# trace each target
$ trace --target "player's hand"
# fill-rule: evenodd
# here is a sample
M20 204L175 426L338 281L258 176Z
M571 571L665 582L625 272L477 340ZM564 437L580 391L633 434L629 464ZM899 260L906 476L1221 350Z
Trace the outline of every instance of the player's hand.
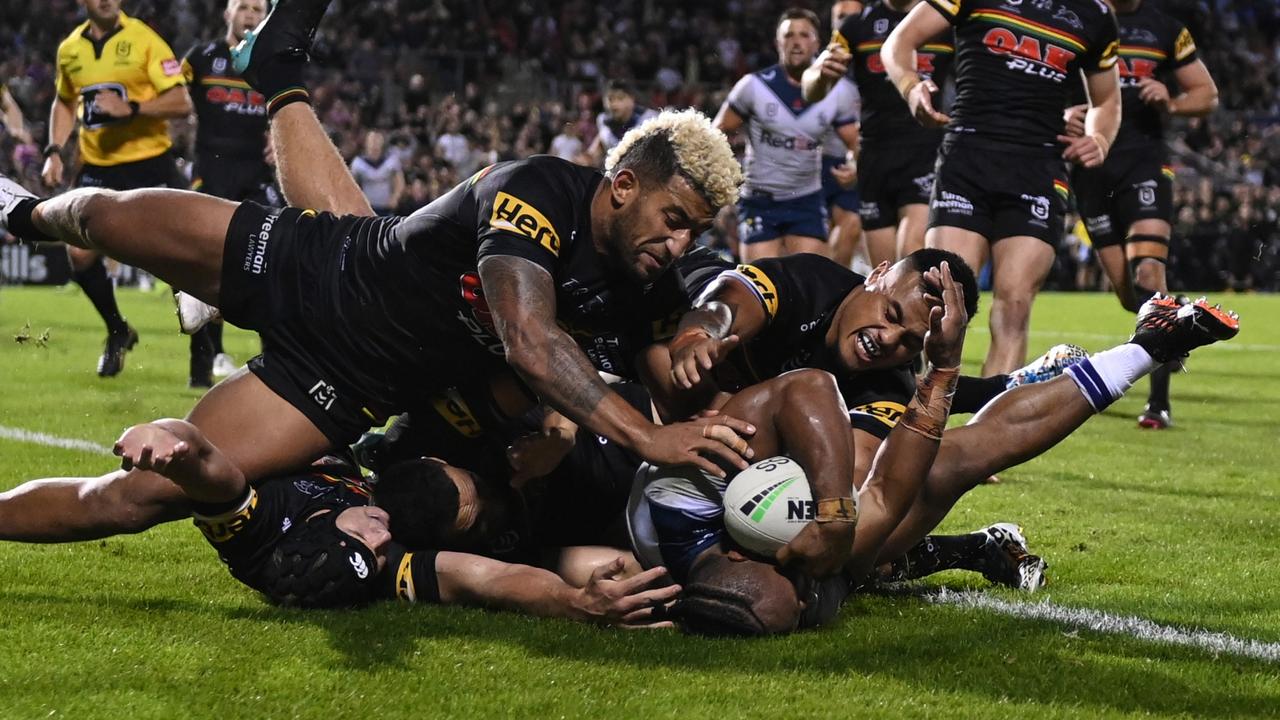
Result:
M1064 112L1064 116L1065 135L1072 137L1082 137L1085 133L1085 119L1088 108L1088 104L1082 104L1069 107Z
M1167 85L1153 78L1148 77L1140 80L1138 85L1139 89L1139 99L1144 103L1154 107L1159 110L1166 113L1170 111L1171 98Z
M61 157L56 153L48 156L46 159L42 169L42 179L47 187L54 188L59 187L63 181L64 165Z
M925 338L924 349L927 358L934 367L953 368L960 366L964 338L969 318L965 308L963 287L953 279L949 262L943 261L939 266L928 271L927 277L942 288L942 304L930 307L930 328Z
M93 101L94 107L97 112L116 119L128 118L133 115L132 107L119 93L112 91L100 91L94 95Z
M507 449L507 459L513 471L510 484L517 489L522 487L530 480L546 476L560 464L575 444L576 435L544 430L517 438Z
M838 80L846 75L852 55L842 47L838 45L833 45L823 52L818 59L821 64L821 77L829 81L834 81Z
M933 105L932 94L938 91L936 84L931 80L922 80L909 90L906 100L912 115L922 126L930 128L942 128L950 122L949 116L936 110Z
M1057 136L1057 140L1067 146L1062 155L1065 160L1075 163L1087 168L1099 167L1106 159L1108 149L1102 142L1098 134L1074 137L1064 135Z
M829 577L840 571L848 561L852 551L855 523L833 522L827 523L809 522L791 542L777 551L776 560L782 567L794 567L807 575L817 578Z
M669 628L675 626L666 617L665 611L670 608L681 590L681 586L671 584L667 570L662 567L652 568L629 578L619 578L625 567L624 559L620 556L613 561L595 568L586 586L577 591L574 607L583 618L600 624L620 626L626 628Z
M723 414L710 417L702 417L662 426L653 426L647 441L633 448L643 459L656 465L693 465L717 477L724 478L726 473L714 462L703 455L703 453L714 455L740 470L745 469L754 454L744 437L755 434L755 427L743 421Z
M842 189L850 189L856 186L857 182L857 170L856 165L849 163L843 163L843 164L832 167L831 172L837 183Z
M129 428L116 442L113 448L113 453L121 458L121 467L125 470L135 469L153 471L163 475L170 466L188 458L191 451L190 445L167 430L154 424L141 424Z
M740 344L740 337L735 334L722 339L715 338L704 332L685 332L674 339L668 347L671 363L671 376L677 388L688 390L701 383L703 379L702 373L709 371L717 365Z

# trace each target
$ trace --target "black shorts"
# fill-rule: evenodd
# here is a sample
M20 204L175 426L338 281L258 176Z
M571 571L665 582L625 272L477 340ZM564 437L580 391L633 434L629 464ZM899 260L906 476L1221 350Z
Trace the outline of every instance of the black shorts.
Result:
M274 180L271 170L261 158L238 158L199 152L194 162L191 189L217 197L234 201L250 200L270 205L279 203L278 196L273 200Z
M976 147L972 138L958 144L949 138L942 143L936 163L936 178L930 202L929 227L951 226L979 233L992 242L1008 237L1027 236L1038 238L1056 247L1063 234L1068 191L1066 166L1059 156L1023 146L987 141Z
M859 189L861 196L860 213L864 229L871 230L895 227L899 220L898 211L908 204L929 204L934 182L938 146L931 144L896 147L864 146L858 160Z
M1118 150L1110 154L1102 167L1092 169L1078 168L1072 174L1072 190L1075 195L1079 212L1085 224L1095 249L1124 244L1130 227L1139 220L1153 219L1173 223L1173 169L1165 161L1163 152L1139 148Z
M115 190L128 190L155 187L186 188L186 182L178 170L173 155L168 150L160 155L149 159L109 166L101 166L85 163L80 170L77 181L78 187L98 187Z
M227 322L260 333L264 351L247 365L269 388L304 414L336 446L351 444L369 427L382 424L398 409L391 399L401 395L401 387L372 367L368 358L335 346L338 340L358 343L359 328L345 326L339 309L347 299L338 272L343 258L341 246L365 224L395 222L399 219L338 216L293 208L273 209L246 201L234 213L225 243L219 307Z

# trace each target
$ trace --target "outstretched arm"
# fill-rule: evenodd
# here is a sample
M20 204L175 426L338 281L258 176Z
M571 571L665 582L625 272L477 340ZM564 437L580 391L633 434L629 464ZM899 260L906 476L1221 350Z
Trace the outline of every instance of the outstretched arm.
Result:
M277 178L286 200L291 206L331 212L339 215L374 216L372 208L310 106L305 103L293 103L280 109L270 120L270 141L275 153Z
M623 556L596 568L585 587L575 588L550 571L528 566L511 564L480 556L453 552L440 552L435 560L441 602L515 611L543 617L557 617L598 624L631 627L672 627L655 608L664 608L672 602L681 590L680 586L665 584L669 581L666 568L654 568L629 578L620 579L626 567Z
M233 500L243 494L247 482L242 472L206 438L200 430L190 423L175 419L163 419L148 423L134 426L125 431L114 445L113 452L121 458L121 466L125 471L135 469L153 471L178 484L190 499L204 503L219 503Z
M917 71L916 53L929 39L950 29L948 19L930 4L922 2L918 4L887 38L881 52L886 73L908 105L913 117L925 127L942 127L950 121L949 117L933 108L932 94L939 90L932 80L923 80Z

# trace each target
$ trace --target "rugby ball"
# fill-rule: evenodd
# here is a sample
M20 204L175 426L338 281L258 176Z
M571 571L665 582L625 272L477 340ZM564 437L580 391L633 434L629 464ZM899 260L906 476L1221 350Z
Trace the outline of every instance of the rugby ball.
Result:
M785 456L777 456L755 463L732 479L724 492L724 516L726 529L733 540L750 552L769 558L794 538L814 517L815 509L807 476L797 461Z

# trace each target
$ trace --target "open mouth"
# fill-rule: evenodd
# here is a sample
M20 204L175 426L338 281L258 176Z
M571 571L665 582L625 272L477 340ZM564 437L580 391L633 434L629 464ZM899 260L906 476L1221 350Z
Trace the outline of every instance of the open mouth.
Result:
M875 360L882 356L883 350L879 344L874 341L866 331L860 331L856 337L857 344L862 354L869 360Z

